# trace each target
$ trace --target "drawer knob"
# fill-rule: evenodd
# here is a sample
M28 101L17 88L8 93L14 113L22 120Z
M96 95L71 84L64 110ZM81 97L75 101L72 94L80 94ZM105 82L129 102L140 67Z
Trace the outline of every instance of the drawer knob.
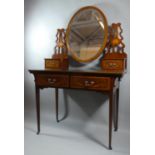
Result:
M53 79L49 78L48 81L50 84L54 84L56 81L56 79Z
M92 81L87 81L86 79L85 84L85 86L90 86L94 84L96 82Z
M89 83L93 84L96 82L92 81Z
M109 67L116 67L116 63L109 63Z

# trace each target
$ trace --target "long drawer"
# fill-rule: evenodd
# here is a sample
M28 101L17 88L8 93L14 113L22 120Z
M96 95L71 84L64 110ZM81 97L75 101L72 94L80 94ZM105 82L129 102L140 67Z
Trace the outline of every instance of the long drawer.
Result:
M53 74L54 75L46 74L39 74L38 76L37 74L35 81L36 79L36 83L38 86L42 86L57 87L63 87L61 88L65 87L69 87L69 76L67 75L61 75L57 74L59 75Z
M110 90L111 86L111 82L110 78L106 77L97 77L81 76L71 76L70 87L73 88L82 88L86 89L99 90Z

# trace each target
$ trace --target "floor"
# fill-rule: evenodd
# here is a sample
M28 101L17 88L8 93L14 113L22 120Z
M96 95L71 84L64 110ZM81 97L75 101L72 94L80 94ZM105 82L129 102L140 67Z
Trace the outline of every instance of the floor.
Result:
M41 133L38 135L36 135L36 120L34 111L26 111L25 114L25 134L24 132L25 140L25 155L67 155L65 154L72 155L109 155L129 155L130 153L129 131L119 129L117 132L113 132L113 136L112 145L113 150L108 150L106 146L108 146L108 130L107 125L100 124L96 124L92 121L88 122L82 122L78 120L75 120L71 118L68 118L62 121L63 122L56 123L54 114L42 114L41 119Z

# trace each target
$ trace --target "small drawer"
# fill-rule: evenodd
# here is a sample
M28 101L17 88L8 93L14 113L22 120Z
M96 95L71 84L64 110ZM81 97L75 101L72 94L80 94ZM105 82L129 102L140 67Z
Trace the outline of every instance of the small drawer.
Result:
M71 78L70 87L73 88L82 88L96 90L110 90L111 86L110 88L111 85L110 78L106 77L97 77L81 76L72 76Z
M36 83L38 86L42 86L57 87L69 87L69 76L65 75L54 75L56 74L52 75L50 75L42 74L44 75L40 74L42 75L37 75L36 78Z
M61 67L60 60L58 59L45 59L45 68L50 69L60 69Z
M116 70L123 70L124 68L124 61L122 60L103 60L102 63L102 67L103 69Z

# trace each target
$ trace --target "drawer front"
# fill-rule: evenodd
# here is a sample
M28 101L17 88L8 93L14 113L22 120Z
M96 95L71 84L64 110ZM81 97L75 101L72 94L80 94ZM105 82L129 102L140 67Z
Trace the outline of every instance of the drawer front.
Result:
M59 59L45 59L45 68L49 69L47 68L54 69L60 69L61 68L60 61Z
M73 88L82 88L96 90L110 90L111 86L110 88L111 85L110 82L110 78L106 77L97 77L81 76L72 76L71 79L70 87Z
M112 70L110 69L114 70L114 69L118 70L122 70L124 66L124 62L121 60L103 60L102 63L102 67L103 69L107 69Z
M57 87L69 87L69 76L65 75L57 75L53 74L55 75L37 75L36 78L36 83L38 86L42 86Z

